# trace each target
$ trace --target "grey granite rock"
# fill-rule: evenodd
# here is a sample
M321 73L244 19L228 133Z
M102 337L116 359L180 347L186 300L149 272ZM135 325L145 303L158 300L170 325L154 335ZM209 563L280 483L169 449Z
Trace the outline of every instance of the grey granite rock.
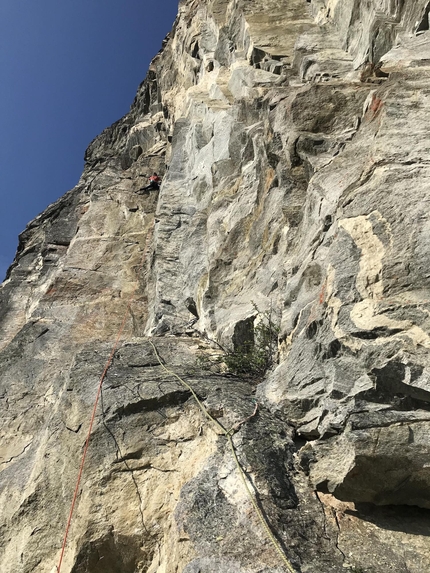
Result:
M235 427L233 443L262 513L280 546L297 573L383 572L418 573L430 569L429 531L430 487L429 460L430 384L428 199L430 152L428 133L430 69L429 5L427 0L199 0L182 0L172 31L155 57L127 115L100 134L87 148L85 169L78 185L29 224L21 235L17 255L0 290L0 508L0 560L2 573L54 573L98 382L125 315L127 320L105 381L61 572L66 573L215 573L280 573L286 566L265 533L243 485L226 438L208 424L191 393L171 372L190 384L211 415L228 429ZM259 313L268 313L279 328L277 364L262 380L238 378L217 363L223 352L253 340ZM164 177L160 191L141 191L153 170ZM150 342L154 343L168 372L161 366Z

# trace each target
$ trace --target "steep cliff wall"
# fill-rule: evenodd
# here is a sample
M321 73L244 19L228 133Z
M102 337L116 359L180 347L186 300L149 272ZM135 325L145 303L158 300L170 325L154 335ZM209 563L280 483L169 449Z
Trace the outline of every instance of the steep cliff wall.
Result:
M429 570L430 439L430 289L428 228L430 72L429 2L425 0L183 0L173 28L138 91L129 113L89 144L84 172L77 186L30 223L20 237L18 254L1 289L0 418L0 560L2 573L48 573L55 571L98 381L123 320L129 316L105 382L61 571L65 573L274 573L288 569L257 516L226 437L211 428L189 390L172 372L193 387L212 417L234 432L232 442L260 509L293 570L304 573L381 572L416 573ZM254 337L260 315L268 312L279 330L276 364L264 377L238 376L207 363L216 355ZM164 175L160 192L138 193L153 170Z

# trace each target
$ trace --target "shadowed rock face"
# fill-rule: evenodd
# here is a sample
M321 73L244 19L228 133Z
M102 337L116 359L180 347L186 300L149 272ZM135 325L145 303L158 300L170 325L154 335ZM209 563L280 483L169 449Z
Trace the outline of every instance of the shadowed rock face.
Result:
M210 427L187 387L161 366L148 339L153 339L163 363L192 386L213 417L235 432L233 439L242 466L254 486L260 508L295 570L302 573L379 572L419 573L429 570L430 438L429 326L430 304L428 229L430 70L429 3L425 0L246 0L181 1L178 17L139 90L128 114L97 137L87 149L85 170L77 186L30 223L21 236L17 256L0 291L0 400L0 560L2 573L51 573L55 570L99 379L126 312L129 317L104 386L61 572L68 573L280 573L284 563L268 540L248 498L226 439ZM258 307L280 325L278 364L261 380L239 378L225 372L210 373L198 356L212 357L220 352L211 340L231 349L252 340ZM162 190L139 193L153 170L163 175Z

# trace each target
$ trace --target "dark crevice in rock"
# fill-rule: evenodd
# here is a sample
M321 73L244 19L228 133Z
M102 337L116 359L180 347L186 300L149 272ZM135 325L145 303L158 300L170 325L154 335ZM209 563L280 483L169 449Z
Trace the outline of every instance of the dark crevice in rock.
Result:
M331 215L326 215L325 219L324 220L323 232L327 232L330 228L333 222L333 216Z
M58 246L68 247L69 246L71 241L69 240L65 240L57 239L56 241L54 240L53 244L57 245Z
M144 450L144 448L140 448L132 452L130 452L124 455L120 455L114 462L115 463L121 463L130 460L140 459Z
M324 360L337 357L341 351L343 347L339 340L335 339L328 344L325 349L321 354L321 359Z
M388 505L380 506L370 503L357 502L355 505L355 511L351 509L346 509L345 514L357 517L361 520L366 521L375 525L384 530L389 530L399 532L409 533L413 535L419 535L430 536L430 511L429 509L405 505Z
M128 465L124 465L124 467L120 467L116 468L112 471L112 474L129 473L132 477L133 481L135 481L135 478L134 473L140 471L142 471L150 469L157 469L152 466L149 462L144 462L143 464L137 465L136 465L132 468L131 469ZM126 463L126 459L122 460L123 465L124 464Z
M198 41L197 41L192 45L191 50L191 56L196 59L200 59L199 56L199 51L200 49Z
M183 390L177 390L179 391L172 392L156 398L146 399L125 405L117 409L114 413L118 415L120 418L142 412L155 411L165 406L178 405L185 403L189 398L191 394L189 391Z
M158 361L154 359L154 361L149 360L144 363L137 363L139 362L133 363L127 363L127 367L132 368L155 368L160 366L160 365Z
M304 436L302 435L300 435L295 432L293 439L294 444L296 449L296 451L298 451L307 444L309 440Z
M338 531L336 540L335 545L337 550L341 553L343 561L345 562L347 558L345 554L340 547L339 544L341 529L337 513L336 511L333 511L333 516L336 524L337 530Z
M38 339L44 335L49 332L49 328L44 328L36 337L36 339Z
M103 397L103 389L101 395L101 407L102 413L103 425L109 434L113 441L115 445L116 449L116 454L117 460L121 460L124 466L130 473L130 474L139 504L139 510L140 518L142 526L142 530L149 533L145 523L142 507L143 507L143 501L138 484L134 475L134 470L129 467L127 460L130 459L138 459L132 457L133 453L137 454L137 451L132 453L127 458L127 455L123 455L119 444L112 429L108 426L105 415L105 411ZM121 568L121 573L124 571ZM88 573L87 571L84 573Z
M70 427L66 425L66 428L67 430L77 434L80 430L82 426L82 423L81 425L80 423L76 429L70 428Z
M199 317L195 300L191 297L188 297L185 301L185 305L191 314L198 319Z
M327 517L324 504L323 504L317 491L314 492L315 497L318 502L319 503L322 514L323 524L323 535L325 539L330 540L330 537L328 533L328 528Z
M314 338L318 331L318 327L321 325L321 321L311 321L306 328L305 333L305 335L308 340L312 340Z
M423 17L416 31L417 33L419 32L423 32L429 30L430 24L429 20L430 18L430 2L429 2L426 7L424 12Z
M91 535L88 531L85 539L89 539L82 544L77 553L71 573L133 573L137 570L138 564L142 562L141 541L140 536L126 536L116 534L112 529L96 539L91 539ZM146 564L150 565L150 560L147 555Z
M351 336L362 339L367 340L374 340L380 337L387 337L392 336L401 332L403 332L403 330L399 328L397 329L392 329L385 327L379 327L372 330L366 331L359 331L351 332Z
M411 376L410 383L405 383L406 375L406 365L397 361L392 361L382 368L372 370L370 375L375 378L376 384L376 388L366 393L368 399L378 401L389 403L394 401L395 408L401 410L416 409L420 408L426 410L430 410L430 392L422 388L412 385L414 380L418 379L422 372L422 367L410 368Z

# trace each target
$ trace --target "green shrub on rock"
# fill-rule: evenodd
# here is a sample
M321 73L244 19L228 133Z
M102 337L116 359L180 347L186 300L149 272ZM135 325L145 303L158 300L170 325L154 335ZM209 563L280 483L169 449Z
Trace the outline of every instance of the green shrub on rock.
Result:
M233 350L227 350L218 345L222 353L215 355L200 354L197 359L197 366L212 371L226 371L241 377L254 378L261 378L273 366L277 359L278 339L279 328L273 318L272 310L262 312L254 305L256 313L252 316L236 324L234 334L232 338Z

